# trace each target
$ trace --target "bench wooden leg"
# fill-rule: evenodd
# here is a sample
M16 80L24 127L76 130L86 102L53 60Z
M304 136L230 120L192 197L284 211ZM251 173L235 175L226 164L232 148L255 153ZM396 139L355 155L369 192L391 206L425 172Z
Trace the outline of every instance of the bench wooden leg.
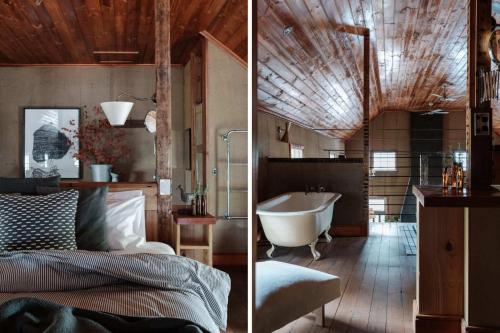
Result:
M325 305L324 305L317 309L313 312L315 316L315 324L322 327L325 327Z

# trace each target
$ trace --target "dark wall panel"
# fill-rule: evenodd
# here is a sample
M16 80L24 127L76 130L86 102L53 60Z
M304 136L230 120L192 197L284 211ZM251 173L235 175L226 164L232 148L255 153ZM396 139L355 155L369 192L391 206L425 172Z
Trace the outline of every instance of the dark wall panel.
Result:
M266 163L267 167L265 177L259 177L259 187L261 191L261 196L258 200L263 201L283 193L295 191L304 192L307 186L312 186L316 187L321 186L325 187L326 191L339 193L343 196L335 205L333 221L333 225L339 226L348 225L357 225L361 224L363 218L362 214L363 202L363 176L362 161L359 159L345 160L329 159L275 159L269 158Z

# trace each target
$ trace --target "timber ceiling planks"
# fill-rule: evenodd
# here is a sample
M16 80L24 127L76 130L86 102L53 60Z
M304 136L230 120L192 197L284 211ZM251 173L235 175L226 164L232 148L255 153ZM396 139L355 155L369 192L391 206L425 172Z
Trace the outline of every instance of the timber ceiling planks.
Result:
M126 63L154 63L154 0L43 0L38 6L34 0L1 0L0 5L0 64L88 64L101 62ZM247 0L171 0L172 35L172 63L185 63L196 44L199 32L206 30L244 60L247 58Z
M431 101L435 106L450 110L465 110L465 96L453 102L441 103L431 93L442 94L442 83L448 83L448 95L465 95L467 60L467 2L462 0L298 0L291 1L275 0L259 0L258 13L258 96L260 109L295 121L312 128L350 129L327 132L333 136L348 138L362 126L362 76L363 60L362 37L348 34L333 28L339 25L357 25L369 28L371 33L371 80L370 116L374 117L382 111L413 110L427 109ZM293 33L284 34L284 27L293 27Z

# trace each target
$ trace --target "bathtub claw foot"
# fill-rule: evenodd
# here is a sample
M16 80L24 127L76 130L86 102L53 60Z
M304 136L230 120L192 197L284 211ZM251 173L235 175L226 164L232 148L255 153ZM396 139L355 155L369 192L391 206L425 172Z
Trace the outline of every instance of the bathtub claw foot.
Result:
M273 257L272 255L275 249L275 248L274 244L271 244L271 248L270 249L266 251L267 256L272 259Z
M312 243L310 244L309 245L311 249L311 252L313 256L314 261L315 260L318 260L321 256L320 252L316 251L315 247L317 242L317 240Z
M324 233L325 237L327 242L330 243L332 240L333 239L329 233L329 230L326 230Z

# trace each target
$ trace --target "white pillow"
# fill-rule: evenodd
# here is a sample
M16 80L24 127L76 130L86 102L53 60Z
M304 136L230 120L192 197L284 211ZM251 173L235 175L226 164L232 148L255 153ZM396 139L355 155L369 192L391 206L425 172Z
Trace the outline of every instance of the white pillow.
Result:
M143 191L141 190L132 190L130 191L110 192L108 192L107 197L107 202L108 204L113 202L120 201L125 201L132 198L143 196Z
M124 250L128 248L135 248L145 243L146 242L145 219L145 196L139 196L137 197L133 197L126 200L119 200L108 202L107 207L106 221L107 233L107 238L110 250Z

